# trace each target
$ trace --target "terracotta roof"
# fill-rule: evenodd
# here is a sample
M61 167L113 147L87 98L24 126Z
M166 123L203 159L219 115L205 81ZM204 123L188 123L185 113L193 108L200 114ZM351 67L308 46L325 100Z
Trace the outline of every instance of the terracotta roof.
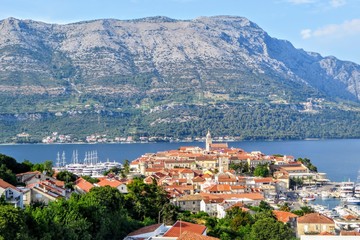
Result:
M356 216L352 215L347 215L343 217L344 219L349 220L355 220L358 218Z
M185 173L192 173L193 175L194 172L192 170L188 169L182 169L180 172L184 174Z
M82 190L86 192L89 192L92 187L93 189L94 185L84 179L80 177L81 178L79 178L75 181L75 185Z
M360 236L360 233L359 232L351 231L346 231L342 230L341 232L340 230L340 236Z
M183 232L187 231L192 233L203 234L206 230L206 226L187 222L181 221L178 220L163 236L166 237L179 237L181 232Z
M16 174L16 176L19 176L31 174L39 174L42 172L36 171L28 171L30 172L20 173Z
M258 178L254 179L255 183L264 183L273 182L274 181L273 178L269 177L265 178Z
M176 239L178 240L221 240L218 238L212 237L199 234L187 231L186 231L182 233L179 238Z
M290 218L294 218L298 217L297 215L290 212L283 211L273 210L273 214L274 214L277 220L282 222L285 223L289 222Z
M219 184L212 186L206 189L211 192L225 191L229 191L230 193L231 189L230 185L222 184L221 185Z
M334 221L331 219L319 213L310 213L298 218L298 223L321 223L330 224L334 224Z
M147 226L144 227L134 231L128 234L127 236L132 236L148 233L153 232L157 229L162 225L160 222L159 224L155 224Z
M204 197L203 201L208 204L211 203L221 203L225 200L223 198L217 197Z
M119 181L114 179L109 179L105 178L107 179L101 179L97 184L97 185L102 186L109 186L117 188L118 187L122 184L124 184Z
M231 185L231 189L233 190L240 189L246 189L246 186L240 185Z
M20 191L19 189L18 189L14 186L7 182L2 179L0 179L0 187L4 189L9 188L11 188L15 190Z
M203 198L204 197L198 194L194 194L196 195L186 195L178 198L177 200L180 201L191 201L202 200Z
M197 176L193 178L192 181L193 182L204 182L205 180L203 177Z

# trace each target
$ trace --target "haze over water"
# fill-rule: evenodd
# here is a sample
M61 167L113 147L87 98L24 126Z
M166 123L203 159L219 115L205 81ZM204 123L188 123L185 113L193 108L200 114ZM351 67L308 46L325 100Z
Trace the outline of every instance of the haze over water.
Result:
M303 158L308 157L317 166L319 172L326 172L330 181L342 181L350 179L356 182L358 171L360 168L360 156L359 152L360 146L360 139L335 139L337 140L281 141L251 141L229 142L229 147L241 148L248 152L255 151L260 151L267 155L276 154L280 154ZM0 145L0 153L14 157L19 163L26 159L34 163L38 163L47 160L52 160L55 166L57 153L65 152L67 163L70 163L73 151L77 149L79 156L79 160L83 159L86 151L91 151L96 150L98 153L99 160L104 161L109 160L122 162L126 159L131 161L146 153L155 153L159 151L177 149L181 146L194 146L205 147L205 142L185 142L181 143L151 143L145 144L141 143L125 144L51 144L47 145L43 144L7 145Z

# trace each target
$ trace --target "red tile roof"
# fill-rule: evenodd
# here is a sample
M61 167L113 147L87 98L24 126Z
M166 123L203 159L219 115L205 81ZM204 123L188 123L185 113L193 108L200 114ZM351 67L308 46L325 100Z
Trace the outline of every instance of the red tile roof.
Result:
M298 218L298 223L319 223L330 224L334 224L334 221L332 219L325 216L319 213L310 213Z
M192 233L203 234L206 230L206 226L187 222L181 221L178 220L163 236L166 237L178 237L182 234L180 233L187 231Z
M11 188L15 190L20 191L19 189L18 189L14 186L7 182L2 179L0 179L0 187L4 189L9 188Z
M298 217L297 215L290 212L275 210L273 210L273 214L274 214L277 220L282 222L285 223L289 222L290 218L294 218Z
M81 178L79 178L75 181L75 185L79 188L85 192L89 192L92 187L93 189L94 185L84 179L80 177Z
M105 178L106 179L101 179L97 184L97 185L102 186L110 186L115 188L119 187L122 183L119 181L115 179L111 179Z
M218 238L212 237L199 234L187 231L184 232L183 231L179 238L176 239L178 240L221 240Z
M212 186L206 189L207 190L210 192L225 192L223 191L231 192L231 188L230 185L224 184L218 184L213 186Z
M132 236L148 233L153 232L161 226L163 224L159 223L161 224L155 224L147 226L144 227L134 231L128 234L128 236Z

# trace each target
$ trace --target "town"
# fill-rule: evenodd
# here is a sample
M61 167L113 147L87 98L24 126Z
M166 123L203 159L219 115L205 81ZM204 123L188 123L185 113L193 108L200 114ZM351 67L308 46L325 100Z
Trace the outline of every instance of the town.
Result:
M68 199L72 193L87 194L94 188L109 186L115 188L122 194L128 194L128 187L135 179L139 179L146 184L155 184L165 191L170 203L181 211L193 214L203 213L218 219L224 219L231 209L238 208L242 211L252 214L256 208L265 204L271 208L273 216L279 221L290 226L294 234L300 239L317 239L324 235L335 237L350 236L360 236L359 230L360 224L360 212L351 205L359 202L360 188L355 187L353 182L345 182L338 186L330 182L325 173L318 173L316 167L307 159L296 159L292 156L278 155L266 155L259 151L247 152L239 148L229 148L227 142L214 142L209 130L205 138L205 147L181 147L175 150L144 154L131 162L127 162L122 165L118 163L102 163L101 168L97 160L97 152L90 152L86 154L86 159L82 165L77 159L77 152L73 157L74 163L65 165L61 163L60 153L52 176L40 171L25 172L16 174L17 182L23 183L23 186L14 186L0 179L0 195L4 196L5 201L21 208L40 202L46 206L51 202L61 199ZM128 234L125 239L188 239L187 235L197 236L198 239L219 239L214 237L207 236L207 227L202 224L193 223L178 219L174 224L167 225L161 209L158 213L158 223L137 230ZM311 204L318 197L333 197L347 199L343 207L339 206L333 209ZM60 174L65 172L71 172L77 176L72 189L66 186L66 181L59 180ZM123 169L119 172L114 171Z

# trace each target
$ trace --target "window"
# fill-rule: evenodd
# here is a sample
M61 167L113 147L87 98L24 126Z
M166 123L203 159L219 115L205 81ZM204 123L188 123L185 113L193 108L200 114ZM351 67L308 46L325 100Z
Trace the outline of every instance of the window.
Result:
M193 201L193 204L195 204L195 201Z
M185 205L185 202L183 202L183 205Z

